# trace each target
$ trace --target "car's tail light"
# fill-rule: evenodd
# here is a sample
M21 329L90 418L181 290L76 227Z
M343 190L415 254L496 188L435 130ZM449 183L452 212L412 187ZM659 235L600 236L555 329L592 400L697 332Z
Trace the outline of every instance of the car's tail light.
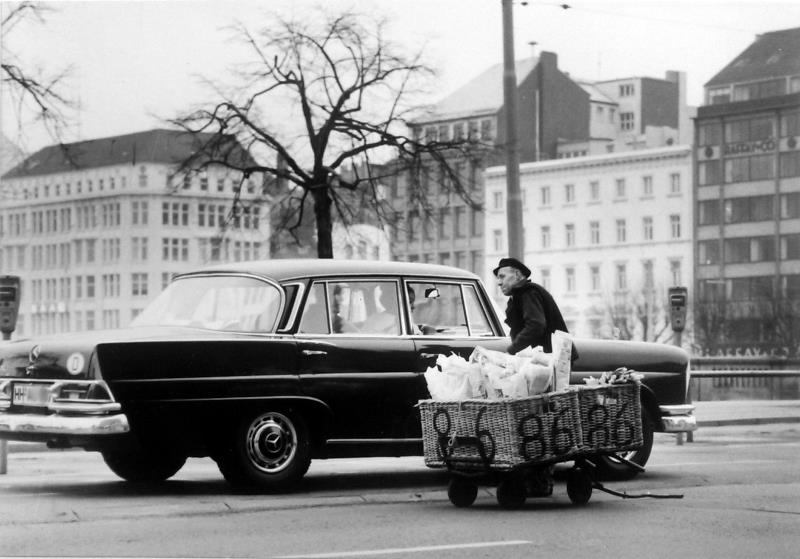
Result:
M67 414L71 413L82 414L104 414L118 411L122 408L119 403L115 401L108 387L104 381L65 381L55 383L50 389L51 396L48 409L54 412Z
M5 381L0 381L0 410L10 408L11 404L11 397L12 393L11 382L7 380L3 380Z

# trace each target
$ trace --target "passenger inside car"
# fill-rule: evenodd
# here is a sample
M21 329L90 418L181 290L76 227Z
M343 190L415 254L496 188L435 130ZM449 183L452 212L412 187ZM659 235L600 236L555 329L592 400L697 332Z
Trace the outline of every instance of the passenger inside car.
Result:
M397 297L397 292L387 286L378 286L379 293L377 297L379 303L376 307L374 312L368 316L360 328L361 333L375 333L400 335L399 309Z

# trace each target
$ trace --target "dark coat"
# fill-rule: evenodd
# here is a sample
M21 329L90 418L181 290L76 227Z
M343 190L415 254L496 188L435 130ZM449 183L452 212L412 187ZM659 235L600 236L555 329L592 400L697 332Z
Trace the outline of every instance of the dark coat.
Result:
M541 286L529 281L513 288L506 309L506 323L510 328L511 343L506 351L513 355L527 347L541 345L546 353L552 353L551 334L557 330L567 332L567 328L559 308L550 293Z

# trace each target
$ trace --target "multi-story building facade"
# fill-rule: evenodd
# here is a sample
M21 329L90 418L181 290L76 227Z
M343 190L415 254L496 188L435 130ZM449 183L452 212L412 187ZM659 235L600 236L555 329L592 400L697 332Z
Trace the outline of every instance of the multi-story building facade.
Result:
M412 125L414 134L432 140L445 140L467 138L479 140L487 147L482 155L453 164L475 205L471 205L445 187L448 178L434 170L421 173L422 181L421 188L427 195L429 207L413 204L408 176L401 176L392 184L390 201L396 212L392 243L393 257L400 260L432 262L456 266L478 272L484 268L484 210L479 207L483 202L483 172L486 167L502 161L502 147L505 142L505 112L503 90L503 66L499 64L490 68L436 104L427 114ZM518 147L521 161L556 158L559 142L589 137L589 94L558 69L556 54L544 51L539 56L517 61L516 68L518 95Z
M171 279L173 275L209 263L268 257L269 213L264 209L260 178L213 166L198 172L176 173L179 166L193 151L191 139L179 131L153 130L139 133L44 148L5 174L0 185L0 273L20 276L22 281L20 314L15 336L125 326Z
M633 78L599 83L576 82L558 68L557 55L543 51L539 56L517 61L518 119L519 154L521 163L577 157L668 145L677 142L682 115L686 113L684 75L678 72L669 72L666 79ZM392 205L397 212L392 245L394 259L452 264L481 274L486 266L485 245L493 242L484 235L492 230L484 225L493 201L484 197L484 169L503 164L503 148L505 141L505 113L501 65L495 65L435 105L426 116L413 123L414 133L435 140L474 138L489 146L483 157L459 162L456 169L472 199L484 208L476 209L442 186L448 180L435 172L422 174L422 188L431 203L426 207L416 204L409 192L408 177L399 177L392 189ZM621 107L634 112L633 129L620 121ZM659 111L653 107L665 100L667 107Z
M800 325L796 317L800 316L800 28L764 33L705 85L706 105L699 107L696 122L695 204L696 208L695 311L704 351L712 354L773 353L778 355L797 354Z
M692 150L688 145L659 148L522 164L520 168L520 181L523 194L523 214L526 262L533 271L533 280L545 286L558 301L570 332L580 336L614 337L655 340L666 324L665 305L669 286L687 286L692 272L691 207ZM497 304L503 306L505 298L496 286L491 270L500 258L507 255L506 175L504 166L486 170L486 264L481 274L491 287L490 292Z

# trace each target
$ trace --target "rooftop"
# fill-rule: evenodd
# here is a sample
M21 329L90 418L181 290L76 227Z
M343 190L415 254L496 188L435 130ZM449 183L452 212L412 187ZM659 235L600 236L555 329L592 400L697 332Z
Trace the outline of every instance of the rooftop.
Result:
M207 133L194 135L178 130L155 129L146 131L67 144L58 144L45 147L24 160L5 174L3 179L56 173L118 165L135 165L145 163L161 163L175 165L180 163L199 150L203 142L213 139L213 134ZM254 163L247 152L231 136L226 138L226 146L220 149L230 150L233 159L246 164Z
M800 27L790 29L774 31L758 35L755 41L710 80L704 86L709 87L796 75L800 75Z
M493 114L498 111L504 104L503 84L503 63L492 66L434 105L424 117L417 119L417 123L432 122L473 116ZM540 60L537 56L516 61L515 66L518 87L535 68Z

